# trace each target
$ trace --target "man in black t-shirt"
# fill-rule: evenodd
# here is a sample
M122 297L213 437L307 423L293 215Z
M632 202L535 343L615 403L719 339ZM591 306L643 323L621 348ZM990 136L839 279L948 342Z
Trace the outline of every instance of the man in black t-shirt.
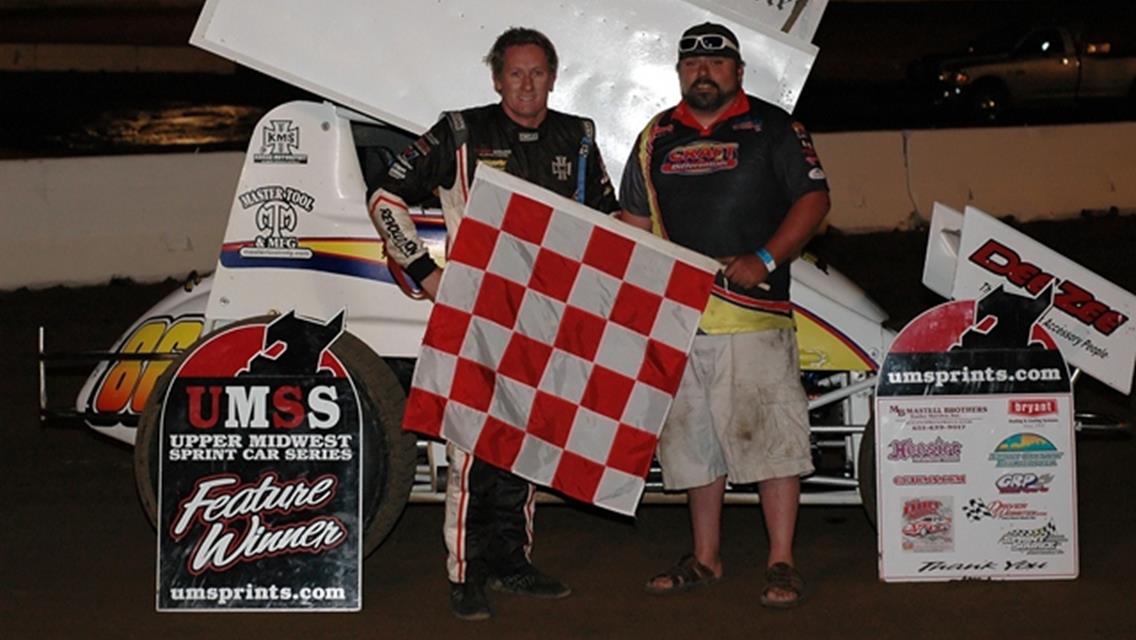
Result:
M785 112L741 91L744 68L737 37L723 25L707 23L686 30L679 42L678 74L684 100L654 117L640 135L625 169L620 192L625 221L722 261L723 265L702 318L683 379L660 437L658 453L667 489L687 489L693 527L693 552L646 584L648 593L674 593L715 582L723 575L720 554L720 517L727 476L734 484L758 483L771 545L761 603L772 607L794 606L803 597L803 582L795 568L792 550L801 476L812 471L806 398L802 389L789 288L789 264L818 227L829 209L826 178L807 131Z
M368 199L371 217L386 246L387 253L434 299L442 272L418 236L407 207L438 191L449 238L456 233L475 171L480 164L490 165L608 214L619 207L595 142L594 124L590 120L549 110L546 101L556 79L557 55L549 39L533 29L512 28L499 37L487 57L500 103L448 113L395 161L386 177ZM530 562L534 489L528 482L486 463L449 444L444 535L448 551L451 608L458 617L477 620L491 617L483 587L540 597L559 598L570 594L569 586L534 569Z

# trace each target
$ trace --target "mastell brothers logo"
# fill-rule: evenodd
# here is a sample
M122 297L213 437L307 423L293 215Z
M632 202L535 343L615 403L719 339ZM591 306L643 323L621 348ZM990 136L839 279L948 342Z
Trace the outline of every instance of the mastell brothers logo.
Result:
M963 444L957 441L946 441L940 437L930 442L916 442L909 438L893 440L887 445L890 449L887 458L893 461L909 461L923 463L959 462Z
M1056 414L1058 410L1057 401L1054 399L1031 399L1027 400L1011 399L1009 402L1009 413L1013 415L1027 417L1037 417Z
M668 153L660 170L665 174L701 175L726 170L732 170L738 166L738 143L725 143L710 141L694 143L676 148Z
M300 146L300 128L293 125L292 120L272 120L262 128L262 140L260 152L253 155L254 163L306 164L308 160L308 155L296 153Z
M1018 433L1004 439L989 456L989 460L995 462L997 467L1048 467L1055 466L1064 455L1049 440L1042 436L1031 433Z

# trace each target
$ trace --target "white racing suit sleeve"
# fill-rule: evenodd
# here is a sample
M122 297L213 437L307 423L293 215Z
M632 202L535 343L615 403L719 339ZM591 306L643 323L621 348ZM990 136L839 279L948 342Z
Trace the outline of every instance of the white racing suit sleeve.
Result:
M368 208L372 222L383 239L388 253L416 282L420 282L438 268L429 255L425 244L419 236L409 212L408 204L421 202L439 188L443 190L452 188L459 173L457 158L457 145L451 117L443 117L438 123L402 152L391 165L385 177L368 200Z
M419 237L407 205L400 196L380 188L371 197L368 207L371 220L384 242L388 255L404 269L424 257L429 260L427 248Z

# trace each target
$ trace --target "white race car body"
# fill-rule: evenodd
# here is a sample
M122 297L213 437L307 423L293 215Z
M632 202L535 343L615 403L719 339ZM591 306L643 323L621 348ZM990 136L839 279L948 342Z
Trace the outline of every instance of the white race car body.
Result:
M274 109L261 120L249 146L215 273L187 291L178 289L130 327L113 349L122 352L163 352L184 348L199 335L244 318L293 310L307 317L329 318L346 308L348 329L382 358L413 358L417 353L431 303L411 297L412 285L386 258L383 246L368 217L355 137L362 128L383 126L354 112L326 103L292 102ZM861 433L870 420L871 380L893 334L881 325L887 315L844 276L806 256L793 263L792 299L797 314L802 365L813 401L817 455L836 450L841 460L830 473L821 473L811 481L826 490L806 494L806 500L840 504L857 504L855 460ZM80 411L137 416L154 382L168 362L118 362L99 366L76 401ZM424 456L414 494L419 499L441 499L436 482L444 457L422 444ZM445 234L439 211L415 210L419 231L437 260L444 260ZM111 414L88 420L92 427L124 442L133 443L132 420L115 421ZM115 397L129 398L115 403L106 401L112 387ZM121 375L124 367L134 372L132 376Z

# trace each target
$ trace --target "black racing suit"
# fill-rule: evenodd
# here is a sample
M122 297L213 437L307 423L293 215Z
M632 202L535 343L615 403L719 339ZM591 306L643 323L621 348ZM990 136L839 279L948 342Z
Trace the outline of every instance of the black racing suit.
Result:
M476 167L483 162L605 213L619 208L596 144L592 121L550 110L537 129L523 128L508 117L499 104L446 113L442 119L398 158L381 184L369 197L371 216L391 256L418 282L438 268L417 235L406 204L419 202L438 190L449 238L455 235ZM447 568L451 582L517 573L528 564L532 533L533 489L528 482L477 459L450 444L447 448L450 466L446 492L445 538L449 554Z

